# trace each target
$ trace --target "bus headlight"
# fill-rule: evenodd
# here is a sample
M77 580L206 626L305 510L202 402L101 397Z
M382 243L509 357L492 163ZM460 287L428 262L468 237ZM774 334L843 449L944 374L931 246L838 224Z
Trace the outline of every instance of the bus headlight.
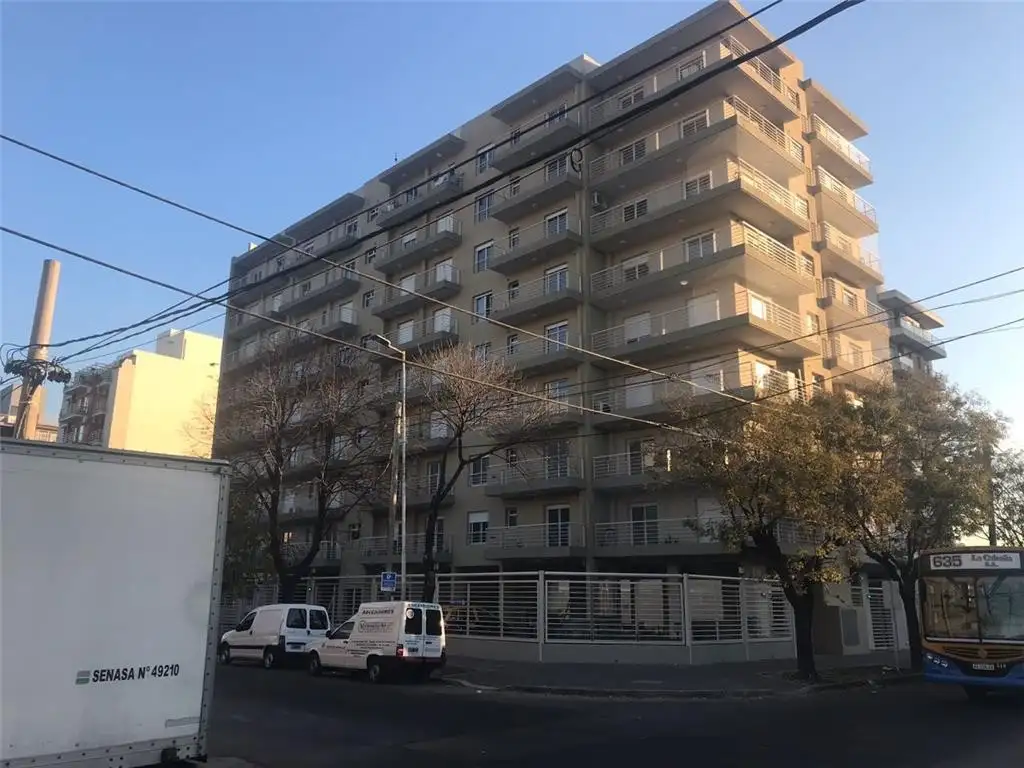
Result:
M941 656L928 652L925 655L926 660L930 663L945 669L949 667L949 661Z

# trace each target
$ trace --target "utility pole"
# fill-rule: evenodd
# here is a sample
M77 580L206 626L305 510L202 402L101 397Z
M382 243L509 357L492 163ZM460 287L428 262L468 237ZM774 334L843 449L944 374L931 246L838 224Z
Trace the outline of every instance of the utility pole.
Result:
M995 547L998 546L998 538L996 508L994 491L993 460L992 449L991 445L986 445L984 449L984 457L987 486L988 520L988 532L989 546Z
M45 363L48 353L47 346L50 342L60 271L60 262L49 259L44 261L40 281L27 357L30 364L27 368L23 379L16 431L16 437L31 440L36 438L41 398L38 390L45 379Z

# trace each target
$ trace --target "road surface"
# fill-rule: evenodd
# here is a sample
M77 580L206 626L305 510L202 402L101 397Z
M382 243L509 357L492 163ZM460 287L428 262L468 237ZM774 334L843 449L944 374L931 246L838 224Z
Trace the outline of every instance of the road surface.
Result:
M435 684L423 686L375 686L343 678L310 679L301 671L265 671L260 668L234 666L218 670L211 736L211 755L243 760L259 768L336 768L340 766L528 766L532 768L562 768L573 763L598 768L643 764L663 765L695 761L704 768L822 766L826 768L864 768L865 764L888 768L985 768L1024 764L1024 704L1019 700L996 701L980 706L968 703L961 691L914 684L879 690L838 691L796 698L743 701L637 701L586 699L484 692Z

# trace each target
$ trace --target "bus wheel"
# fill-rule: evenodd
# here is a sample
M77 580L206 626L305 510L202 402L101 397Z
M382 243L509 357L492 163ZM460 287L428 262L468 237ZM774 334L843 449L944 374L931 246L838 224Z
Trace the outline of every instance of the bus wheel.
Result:
M964 690L969 700L977 702L986 700L988 696L988 691L984 688L977 686L964 686Z

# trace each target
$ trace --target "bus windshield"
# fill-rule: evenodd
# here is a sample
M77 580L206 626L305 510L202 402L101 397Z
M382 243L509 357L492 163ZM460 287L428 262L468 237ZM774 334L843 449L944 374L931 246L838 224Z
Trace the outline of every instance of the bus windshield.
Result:
M955 576L928 576L924 578L925 590L924 630L927 637L945 640L961 640L997 642L1024 642L1024 573L1015 575Z

